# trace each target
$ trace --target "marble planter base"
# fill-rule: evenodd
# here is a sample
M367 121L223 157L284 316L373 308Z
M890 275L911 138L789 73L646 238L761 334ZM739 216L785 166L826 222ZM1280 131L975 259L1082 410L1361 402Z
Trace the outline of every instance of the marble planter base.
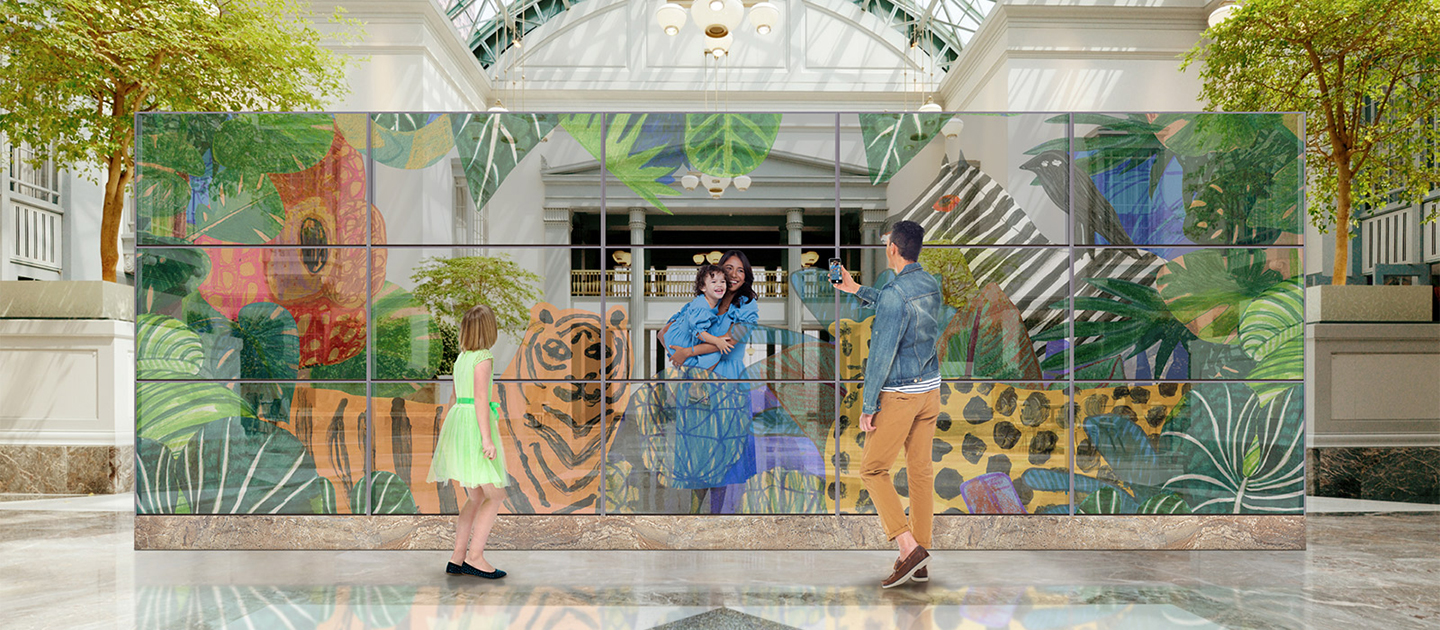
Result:
M0 493L27 494L112 494L129 491L134 485L134 446L45 446L0 444Z
M527 515L499 517L488 546L492 549L553 550L875 550L893 548L884 537L877 516L794 515L790 516L661 516ZM1301 515L1074 516L940 515L935 518L933 548L943 550L1203 550L1297 550L1305 548L1305 517ZM350 549L447 550L453 547L454 516L240 515L140 515L135 517L135 548L146 550L178 549L255 550Z
M1308 449L1306 471L1310 479L1306 485L1314 496L1431 504L1440 504L1440 447L1331 447Z

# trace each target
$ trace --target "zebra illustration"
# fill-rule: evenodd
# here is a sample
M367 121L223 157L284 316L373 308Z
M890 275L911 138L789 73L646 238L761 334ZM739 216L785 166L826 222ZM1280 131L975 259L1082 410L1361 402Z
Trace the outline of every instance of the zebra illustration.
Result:
M1066 321L1067 311L1050 306L1069 297L1072 266L1066 246L1049 240L1000 183L962 158L942 166L937 177L911 205L887 221L912 220L924 227L926 242L978 247L966 256L978 286L996 283L1018 308L1031 335ZM1076 296L1106 297L1082 279L1086 278L1115 278L1153 287L1157 273L1166 261L1153 253L1133 247L1085 247L1075 249L1074 275L1077 286ZM1076 321L1102 321L1115 316L1092 311L1076 311Z

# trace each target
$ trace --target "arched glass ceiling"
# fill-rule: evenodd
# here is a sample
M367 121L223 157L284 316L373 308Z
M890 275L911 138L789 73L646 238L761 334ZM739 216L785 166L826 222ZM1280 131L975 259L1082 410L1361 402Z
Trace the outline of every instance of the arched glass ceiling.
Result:
M929 53L943 70L947 70L994 4L994 0L846 0L883 19L887 27L895 29ZM452 21L483 66L489 68L517 37L521 37L583 0L434 0Z

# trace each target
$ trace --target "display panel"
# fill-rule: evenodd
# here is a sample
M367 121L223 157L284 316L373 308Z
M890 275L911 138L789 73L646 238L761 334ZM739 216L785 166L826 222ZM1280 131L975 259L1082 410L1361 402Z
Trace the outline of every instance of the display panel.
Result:
M932 451L937 513L1282 513L1300 510L1302 376L1298 117L1284 114L672 113L375 112L347 114L144 114L137 147L137 452L140 513L449 514L463 504L463 489L425 480L434 442L450 409L461 314L479 302L497 312L493 373L508 473L507 514L830 514L874 511L859 479L860 409L875 313L829 283L826 263L838 257L860 283L880 288L894 279L882 237L897 220L914 220L927 230L920 262L942 290L936 356L944 382ZM707 265L720 266L714 304L704 297ZM700 328L731 347L704 353ZM726 262L755 296L741 301ZM890 472L904 479L903 457Z

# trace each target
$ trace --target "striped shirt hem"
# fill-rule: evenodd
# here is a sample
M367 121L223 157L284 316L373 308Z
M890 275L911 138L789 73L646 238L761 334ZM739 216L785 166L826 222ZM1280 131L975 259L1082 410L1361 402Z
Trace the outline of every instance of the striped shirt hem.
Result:
M891 392L911 394L923 393L938 389L941 384L941 377L937 376L934 378L919 382L891 387L882 387L881 392Z

